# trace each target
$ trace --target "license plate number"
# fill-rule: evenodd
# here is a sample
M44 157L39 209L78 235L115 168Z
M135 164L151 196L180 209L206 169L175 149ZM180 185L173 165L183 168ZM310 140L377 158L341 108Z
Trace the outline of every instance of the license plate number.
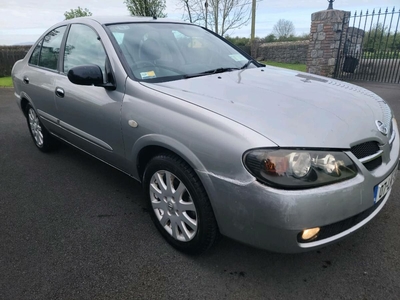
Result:
M374 203L377 203L384 198L384 197L391 188L396 178L397 172L397 166L394 171L384 180L381 183L374 187Z

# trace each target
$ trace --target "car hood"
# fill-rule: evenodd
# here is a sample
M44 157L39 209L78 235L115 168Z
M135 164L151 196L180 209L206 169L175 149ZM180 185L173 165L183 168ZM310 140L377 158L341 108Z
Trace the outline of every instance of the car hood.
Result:
M384 122L387 126L391 126L391 111L387 104L377 95L358 86L335 80L305 73L267 66L263 68L251 68L243 70L160 83L141 83L148 87L191 103L214 112L241 124L263 135L281 147L287 147L348 148L360 142L373 139L385 144L389 138L380 133L376 124L376 120Z

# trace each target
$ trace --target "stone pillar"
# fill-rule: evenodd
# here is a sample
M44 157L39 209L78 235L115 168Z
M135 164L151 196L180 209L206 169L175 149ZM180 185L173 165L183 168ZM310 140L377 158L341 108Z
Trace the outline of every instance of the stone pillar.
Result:
M347 30L350 16L350 12L331 9L313 13L311 17L312 21L311 23L310 40L307 57L307 72L314 74L330 77L333 77L335 72L335 67L339 50L343 50L344 45L344 41L342 38Z

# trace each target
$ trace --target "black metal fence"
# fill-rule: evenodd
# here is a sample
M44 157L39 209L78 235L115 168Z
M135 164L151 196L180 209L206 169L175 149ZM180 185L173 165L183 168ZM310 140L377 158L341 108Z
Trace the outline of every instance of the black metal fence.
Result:
M400 34L399 29L400 15L400 11L394 8L390 11L389 9L369 12L357 14L357 12L352 16L343 20L343 28L335 70L335 77L344 80L360 80L393 83L400 83Z

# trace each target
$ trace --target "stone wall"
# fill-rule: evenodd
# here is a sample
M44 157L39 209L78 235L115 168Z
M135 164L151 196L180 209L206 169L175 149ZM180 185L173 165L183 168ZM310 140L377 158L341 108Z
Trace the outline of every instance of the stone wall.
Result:
M258 61L270 61L286 63L297 63L306 64L308 47L309 47L309 41L298 41L294 42L284 42L266 43L262 44L258 47L257 51L253 57L256 57Z
M0 77L4 77L9 76L11 75L11 71L14 64L17 60L24 58L26 54L32 46L0 46Z

